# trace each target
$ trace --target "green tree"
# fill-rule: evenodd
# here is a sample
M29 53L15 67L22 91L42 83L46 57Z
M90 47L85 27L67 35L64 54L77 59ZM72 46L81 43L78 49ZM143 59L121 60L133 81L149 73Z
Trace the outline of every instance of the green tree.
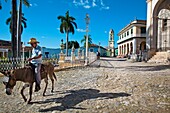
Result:
M11 29L10 27L11 31L11 35L12 47L12 55L13 57L17 57L18 56L17 54L17 50L20 55L21 42L20 44L21 40L21 19L22 15L21 17L22 13L22 4L24 4L24 5L29 7L30 5L28 1L29 0L20 0L20 4L19 7L20 5L19 14L19 19L18 26L19 30L17 30L17 0L11 0L12 6L12 11L11 16L12 14L11 18L12 16L11 21ZM18 37L18 43L17 40L17 31L19 32ZM17 48L17 43L19 44L18 47L18 51ZM7 1L9 0L4 0Z
M2 9L2 5L0 0L0 9Z
M76 41L68 41L68 49L71 49L74 44L74 48L76 49L80 47L78 42ZM66 43L64 43L64 46L66 50Z
M0 1L0 11L2 8L1 0ZM7 0L3 0L6 2L7 2Z
M22 18L21 23L22 21L21 28L21 35L23 33L23 29L27 27L26 21L28 20L24 17L24 14L22 14ZM12 33L12 17L9 17L6 21L6 25L10 25L9 26L10 33ZM11 12L10 13L11 15Z
M92 43L92 40L91 35L88 35L88 47L90 47ZM86 47L86 35L84 35L84 37L81 41L81 43L84 43L84 47Z
M70 33L74 34L75 30L74 29L74 25L77 30L77 24L73 21L77 20L75 18L69 15L69 11L67 11L65 15L66 16L58 16L58 20L61 20L60 28L60 32L62 33L66 33L66 56L68 56L68 41L69 33Z

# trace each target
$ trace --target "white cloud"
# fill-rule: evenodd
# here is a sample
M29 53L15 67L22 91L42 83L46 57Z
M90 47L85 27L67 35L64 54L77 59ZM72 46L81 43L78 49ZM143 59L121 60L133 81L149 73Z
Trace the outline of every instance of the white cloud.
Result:
M88 4L89 2L90 1L86 0L85 3Z
M80 4L84 5L82 4L84 4L83 0L80 0Z
M84 5L86 6L82 6L87 9L91 8L92 7L88 5Z
M73 0L73 4L76 4L77 3L76 0Z
M95 7L97 7L101 10L109 10L110 8L110 7L105 5L103 1L104 0L73 0L73 2L72 3L76 6L81 6L85 8L85 9L89 9Z
M29 5L32 7L37 7L39 5L36 3L34 3Z
M107 34L107 31L104 31L105 34Z
M100 0L100 2L101 6L105 6L103 2L103 0Z
M57 28L57 30L60 30L60 28Z
M111 8L107 6L108 7L101 7L101 9L109 10Z
M82 29L77 29L78 32L86 32L86 30Z
M93 0L92 5L93 7L98 6L96 4L96 0Z

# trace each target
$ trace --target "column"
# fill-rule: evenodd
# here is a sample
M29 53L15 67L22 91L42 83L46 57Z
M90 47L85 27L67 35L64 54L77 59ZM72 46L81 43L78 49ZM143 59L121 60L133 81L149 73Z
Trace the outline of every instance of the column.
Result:
M153 25L152 16L153 15L152 12L153 8L152 7L152 0L147 0L147 20L146 33L146 49L151 49L151 36L153 35L152 32L153 32L152 29Z
M126 43L126 54L128 54L128 43Z
M120 45L119 47L119 51L120 49L119 54L120 56L121 54L121 50L122 52L121 47Z
M118 56L120 51L119 49L119 45L118 47Z
M136 54L136 47L137 49L136 43L136 39L133 39L133 54Z
M126 52L126 45L124 43L123 50L124 48L124 53L123 53L125 56Z
M122 56L124 52L124 48L122 44L121 48L122 46Z
M129 42L129 55L131 51L131 47Z

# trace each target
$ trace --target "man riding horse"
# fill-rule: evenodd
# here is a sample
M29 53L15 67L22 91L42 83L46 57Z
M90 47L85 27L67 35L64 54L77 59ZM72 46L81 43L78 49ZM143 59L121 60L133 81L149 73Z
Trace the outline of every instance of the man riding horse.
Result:
M32 55L31 58L28 59L28 61L29 61L32 68L34 72L36 85L35 88L35 92L38 92L41 88L40 89L41 77L40 73L42 61L42 53L41 48L38 44L39 42L35 39L37 38L31 38L29 42L27 43L29 44L33 47L32 51Z

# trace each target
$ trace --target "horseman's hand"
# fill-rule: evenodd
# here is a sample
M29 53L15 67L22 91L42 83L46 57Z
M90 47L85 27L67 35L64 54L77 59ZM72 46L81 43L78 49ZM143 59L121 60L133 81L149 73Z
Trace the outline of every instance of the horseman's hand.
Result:
M30 62L32 59L33 58L29 58L26 60Z

